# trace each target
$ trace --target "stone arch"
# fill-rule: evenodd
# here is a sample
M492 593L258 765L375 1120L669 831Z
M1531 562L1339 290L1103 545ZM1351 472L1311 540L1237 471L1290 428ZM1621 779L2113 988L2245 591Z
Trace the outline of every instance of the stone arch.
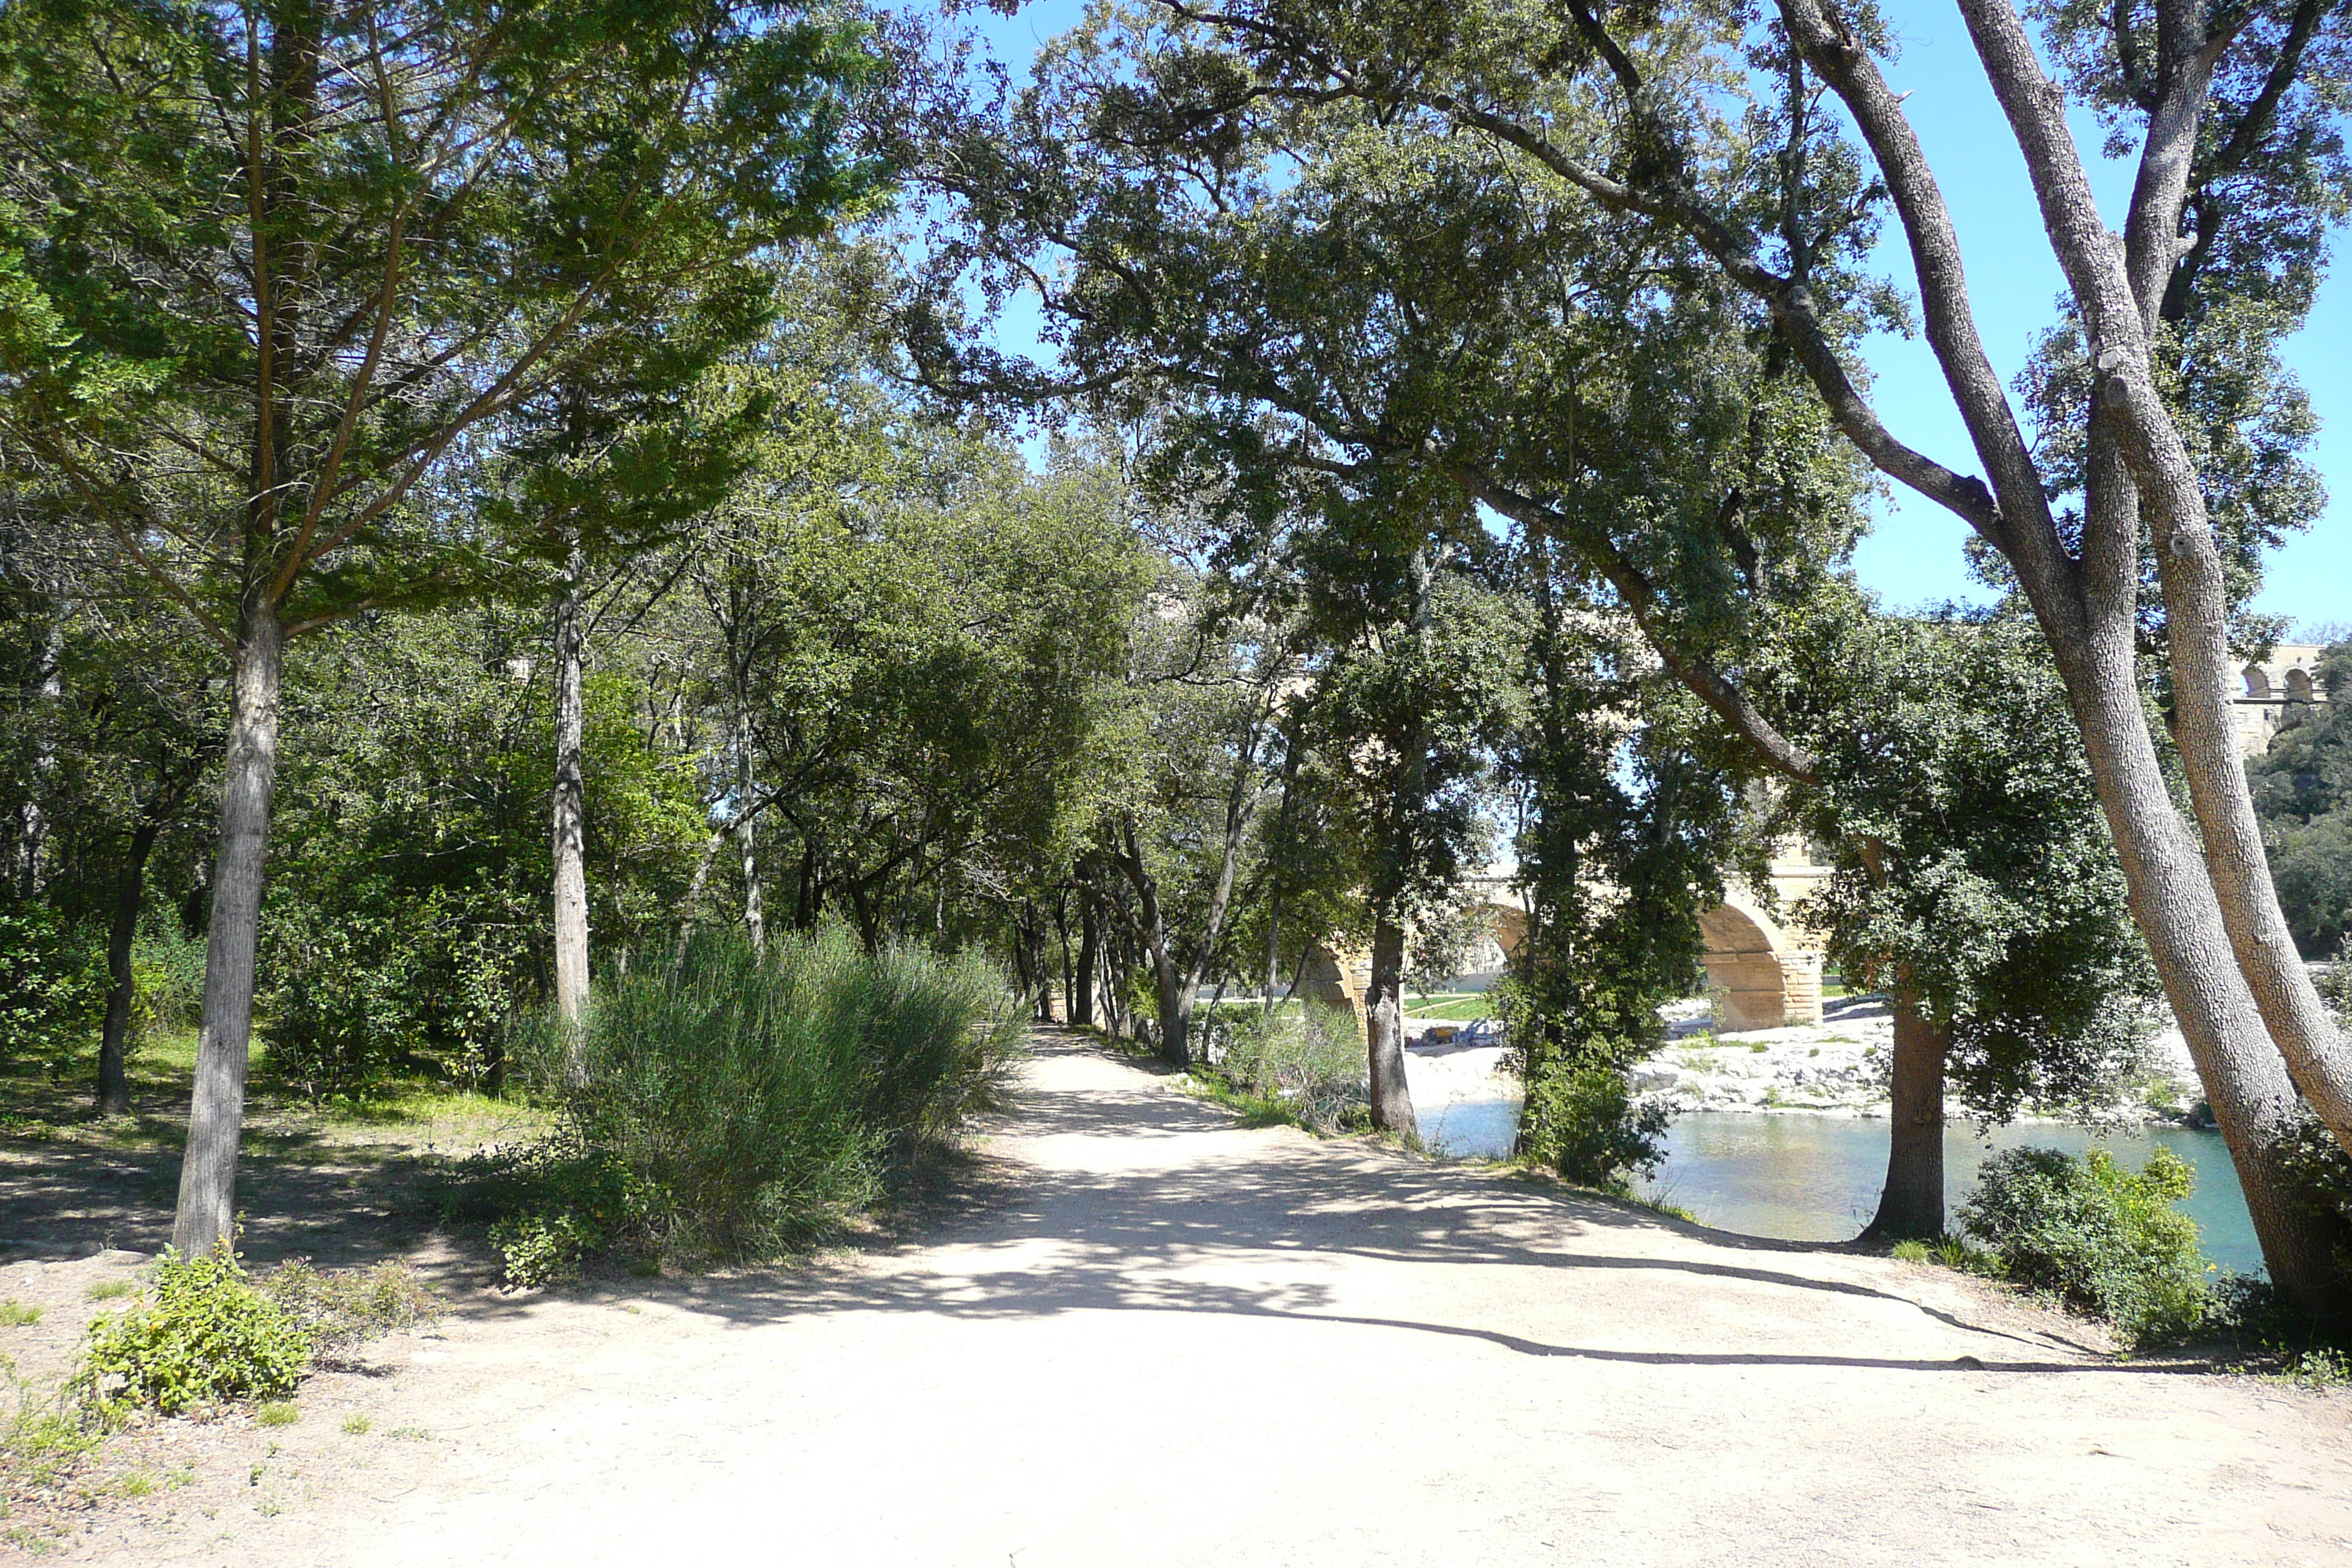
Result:
M1735 891L1721 904L1702 913L1699 922L1706 943L1704 959L1717 1030L1732 1032L1779 1027L1786 1024L1811 1024L1822 1021L1821 954L1803 946L1745 894Z
M2290 702L2309 703L2313 699L2313 683L2308 672L2300 668L2292 668L2286 674L2284 680L2286 700Z
M2258 665L2249 665L2243 671L2246 698L2255 700L2268 700L2272 695L2271 684L2267 672Z

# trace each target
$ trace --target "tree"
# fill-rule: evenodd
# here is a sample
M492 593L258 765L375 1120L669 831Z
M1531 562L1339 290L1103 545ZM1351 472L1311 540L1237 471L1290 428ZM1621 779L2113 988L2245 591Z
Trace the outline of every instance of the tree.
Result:
M864 189L868 174L837 153L841 96L870 73L856 31L773 7L708 0L481 10L417 0L153 6L60 0L11 6L0 21L0 95L9 138L0 290L0 431L46 483L121 546L234 662L198 1072L173 1241L202 1251L230 1230L286 643L373 606L425 597L466 580L478 539L450 506L448 458L502 416L597 367L614 377L654 347L681 288L701 297L726 273L746 310L760 310L761 249L815 229Z
M2197 364L2165 358L2190 312L2164 313L2179 261L2198 249L2182 219L2193 192L2227 217L2232 242L2182 285L2182 298L2225 299L2234 276L2313 276L2313 227L2294 189L2339 205L2347 189L2334 93L2347 12L2320 3L2206 12L2181 3L2053 10L2050 32L2109 97L2121 137L2139 139L2139 174L2119 248L2099 219L2063 106L2009 0L1964 0L1971 37L2025 161L2096 377L2081 418L2078 497L2037 456L1982 351L1948 208L1877 59L1885 43L1872 16L1846 17L1819 0L1784 0L1751 37L1707 15L1570 5L1554 17L1513 9L1341 8L1282 0L1212 11L1162 0L1162 13L1222 41L1225 65L1194 68L1194 79L1228 104L1365 102L1395 121L1419 117L1470 133L1638 227L1670 230L1722 278L1762 304L1841 430L1878 470L1958 515L2014 574L2056 661L2139 924L2236 1162L2273 1279L2314 1320L2343 1317L2347 1296L2326 1230L2297 1198L2283 1155L2298 1093L2352 1146L2352 1062L2294 952L2265 866L2229 721L2230 579L2179 396ZM1986 478L1951 470L1901 442L1873 412L1814 268L1885 194L1911 247L1927 330ZM2196 827L2175 806L2137 665L2144 567L2152 561L2162 601L2170 716ZM1822 91L1853 118L1876 175L1844 201L1805 176L1821 148L1842 144ZM2296 317L2293 290L2280 290L2267 331ZM1748 89L1738 126L1725 110L1731 82Z

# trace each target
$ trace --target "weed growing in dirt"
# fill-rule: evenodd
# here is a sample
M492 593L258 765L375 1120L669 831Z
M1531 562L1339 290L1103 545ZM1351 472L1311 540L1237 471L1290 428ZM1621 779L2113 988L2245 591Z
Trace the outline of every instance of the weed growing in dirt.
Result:
M346 1417L341 1425L341 1431L346 1436L363 1436L371 1430L372 1423L367 1416L355 1414Z
M1915 1239L1895 1242L1890 1253L1896 1260L1934 1265L1968 1271L1992 1274L2000 1273L1999 1264L1990 1255L1971 1247L1963 1238L1947 1236L1933 1242Z
M302 1374L311 1344L310 1335L284 1308L255 1288L236 1255L225 1244L208 1254L185 1258L168 1250L156 1270L152 1302L120 1315L100 1317L90 1325L82 1364L72 1384L77 1395L103 1419L113 1420L142 1407L170 1415L226 1402L289 1394Z
M299 1406L293 1401L268 1401L261 1404L256 1411L256 1419L260 1426L270 1427L281 1427L298 1423L300 1418Z
M137 1289L136 1282L129 1279L94 1281L87 1288L86 1297L92 1301L120 1299L133 1294Z
M428 1429L420 1426L405 1426L391 1429L387 1436L395 1439L416 1441L430 1441L435 1439L435 1434Z
M38 1322L46 1310L38 1306L27 1306L12 1300L0 1302L0 1326L12 1327L29 1326Z

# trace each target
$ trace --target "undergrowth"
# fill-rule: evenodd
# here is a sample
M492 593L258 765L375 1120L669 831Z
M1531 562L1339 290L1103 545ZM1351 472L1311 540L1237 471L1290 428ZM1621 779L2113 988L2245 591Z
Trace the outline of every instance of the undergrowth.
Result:
M913 946L867 952L836 923L808 936L782 936L756 952L739 932L707 933L679 963L656 957L599 986L577 1028L545 1020L519 1049L520 1062L561 1106L557 1129L547 1138L475 1157L449 1206L454 1215L486 1220L511 1285L539 1285L576 1277L592 1257L728 1263L783 1256L814 1244L902 1184L928 1155L952 1142L971 1117L1003 1106L1024 1046L1024 1019L999 976L974 954L947 959Z

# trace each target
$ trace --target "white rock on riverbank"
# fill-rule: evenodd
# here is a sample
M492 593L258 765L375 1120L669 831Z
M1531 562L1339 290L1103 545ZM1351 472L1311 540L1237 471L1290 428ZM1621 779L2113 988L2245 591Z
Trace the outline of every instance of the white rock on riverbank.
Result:
M1665 1010L1672 1037L1664 1050L1632 1072L1635 1090L1665 1098L1679 1110L1798 1112L1868 1118L1886 1116L1892 1021L1886 1004L1874 997L1828 1003L1822 1025L1719 1035L1709 1032L1704 1001L1679 1002ZM2167 1030L2148 1042L2149 1074L2115 1113L2124 1120L2173 1120L2197 1101L2194 1073L2178 1030Z

